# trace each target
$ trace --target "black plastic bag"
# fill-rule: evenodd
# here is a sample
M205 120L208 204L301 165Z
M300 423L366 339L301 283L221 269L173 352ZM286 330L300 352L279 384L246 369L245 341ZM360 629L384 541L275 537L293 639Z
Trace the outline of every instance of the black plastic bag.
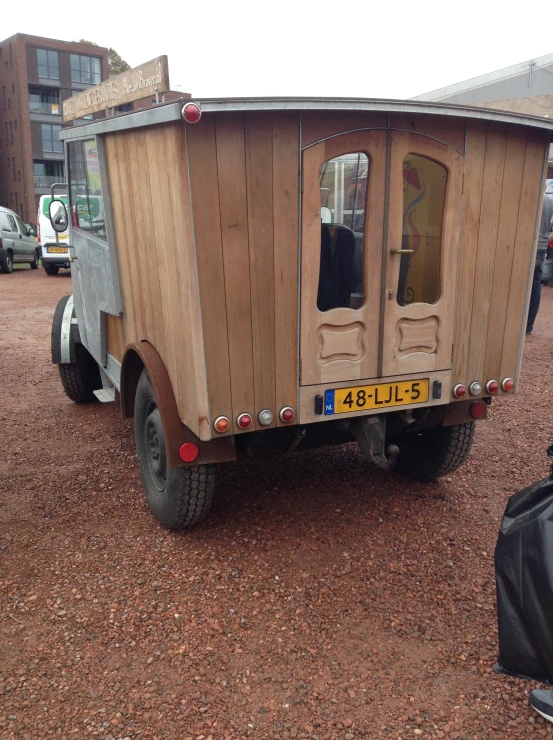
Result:
M499 643L499 659L495 669L522 677L534 679L553 684L553 466L550 476L520 491L509 499L502 523L495 551L495 558ZM553 444L548 451L548 456L553 457Z

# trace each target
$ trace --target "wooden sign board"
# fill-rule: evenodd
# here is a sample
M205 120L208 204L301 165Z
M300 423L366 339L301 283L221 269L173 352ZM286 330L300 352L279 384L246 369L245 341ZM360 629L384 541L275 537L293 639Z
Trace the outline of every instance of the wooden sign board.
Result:
M105 109L125 104L159 93L170 90L167 55L163 55L130 70L121 73L104 81L98 85L88 88L77 95L63 101L63 121L67 122Z

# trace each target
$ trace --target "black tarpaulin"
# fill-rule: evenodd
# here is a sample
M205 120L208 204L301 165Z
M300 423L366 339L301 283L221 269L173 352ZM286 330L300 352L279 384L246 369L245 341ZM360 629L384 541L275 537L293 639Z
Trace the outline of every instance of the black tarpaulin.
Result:
M496 668L518 676L539 680L553 684L553 472L550 476L522 490L510 498L503 519L496 547L495 554L499 643L499 659Z

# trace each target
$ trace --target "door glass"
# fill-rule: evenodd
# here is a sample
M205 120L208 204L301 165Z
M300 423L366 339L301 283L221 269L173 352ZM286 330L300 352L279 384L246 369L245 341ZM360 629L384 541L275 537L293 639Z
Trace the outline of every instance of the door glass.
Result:
M422 156L410 153L403 160L403 227L401 248L413 252L401 255L397 300L401 307L413 303L435 304L440 296L440 274L444 207L447 181L447 169L433 160Z
M98 153L95 139L73 142L69 142L69 172L71 205L73 216L73 226L104 240L107 238L104 214Z
M356 309L364 303L363 255L369 162L368 156L362 152L355 152L328 160L323 163L320 170L321 228L321 243L320 264L317 306L320 311L326 311L340 307Z

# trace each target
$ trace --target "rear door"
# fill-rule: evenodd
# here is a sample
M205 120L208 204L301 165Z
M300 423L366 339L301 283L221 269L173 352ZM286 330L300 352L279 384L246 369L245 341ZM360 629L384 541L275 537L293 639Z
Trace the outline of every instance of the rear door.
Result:
M17 226L19 234L20 253L22 257L32 262L36 247L36 242L34 238L27 233L27 228L20 218L16 216L14 216Z
M463 155L455 149L429 136L402 130L367 130L337 135L303 150L300 376L300 386L310 386L313 394L302 393L302 409L313 408L311 401L315 394L323 395L325 417L427 402L432 397L432 374L440 370L439 383L450 378Z

